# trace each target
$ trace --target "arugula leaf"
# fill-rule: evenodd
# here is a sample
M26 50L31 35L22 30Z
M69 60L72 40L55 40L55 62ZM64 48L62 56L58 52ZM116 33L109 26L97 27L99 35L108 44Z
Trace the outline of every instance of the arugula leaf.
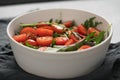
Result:
M26 41L25 44L27 46L34 49L38 49L39 47L31 45Z
M59 34L55 32L53 35L54 38L59 37L60 37L60 34Z
M91 18L87 20L82 24L87 28L92 27L96 27L100 24L102 24L102 22L95 21L94 23L94 21L96 17L91 17Z
M36 24L25 24L21 23L20 26L24 28L25 27L29 27L27 26L32 27L34 27L38 24L34 23Z
M96 44L95 42L96 45L103 41L105 32L103 31L101 31L98 36L96 36L94 40L95 40Z
M53 39L51 47L55 47L54 46L56 43L55 39Z
M90 33L90 34L86 36L85 40L86 42L90 41L93 36L94 36L95 32L94 32Z
M52 17L49 21L49 23L52 23L53 21Z
M75 44L75 45L64 47L58 50L57 52L63 52L74 51L78 50L84 43L85 41L84 40L82 41Z

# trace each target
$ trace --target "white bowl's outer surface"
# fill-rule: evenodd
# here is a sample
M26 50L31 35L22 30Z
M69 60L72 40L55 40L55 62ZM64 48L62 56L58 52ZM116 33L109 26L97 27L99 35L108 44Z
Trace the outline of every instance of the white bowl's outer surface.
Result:
M45 52L41 52L24 46L12 39L13 34L14 36L14 31L15 31L19 28L19 24L22 23L33 23L41 21L47 21L52 18L55 19L61 19L65 21L68 20L75 20L79 25L79 23L83 23L85 20L95 16L97 18L95 19L104 23L98 27L99 29L107 31L109 28L109 23L103 18L99 16L85 11L69 9L49 9L47 10L41 10L33 12L28 13L20 16L12 20L9 24L7 28L7 32L10 39L11 46L14 53L15 58L19 66L24 70L32 74L49 78L59 78L57 79L66 78L71 78L81 76L86 74L92 71L98 67L103 61L105 57L106 53L107 50L111 39L112 33L111 29L110 28L109 35L102 43L101 43L93 47L86 50L81 51L67 52Z

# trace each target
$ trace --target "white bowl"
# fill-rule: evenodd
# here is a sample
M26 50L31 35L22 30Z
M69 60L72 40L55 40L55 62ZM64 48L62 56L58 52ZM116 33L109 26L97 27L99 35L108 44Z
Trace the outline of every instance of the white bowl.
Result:
M68 9L49 9L47 10L41 10L28 13L22 15L17 17L10 22L7 28L7 33L9 37L12 49L14 53L15 58L19 66L24 70L29 73L39 76L50 78L55 78L59 79L64 78L71 78L81 76L87 74L92 71L96 69L99 65L100 66L104 59L112 36L112 31L109 25L108 21L107 21L102 17L92 13L80 10ZM12 37L13 36L15 31L19 28L19 24L22 23L32 23L40 21L47 21L52 18L55 19L61 19L65 21L70 20L74 20L78 23L76 24L82 23L87 19L91 18L89 17L93 17L95 16L97 21L99 21L103 22L102 25L101 25L97 27L101 30L107 31L109 34L106 39L99 44L91 48L84 50L80 51L62 52L41 52L31 48L25 46L15 41Z

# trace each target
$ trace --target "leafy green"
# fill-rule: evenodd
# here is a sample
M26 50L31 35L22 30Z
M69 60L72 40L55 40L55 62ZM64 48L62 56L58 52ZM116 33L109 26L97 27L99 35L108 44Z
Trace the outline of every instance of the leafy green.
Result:
M103 31L101 31L98 36L96 36L94 40L96 45L102 42L103 41L105 32Z
M63 52L74 51L78 50L84 43L84 39L83 41L76 43L75 45L64 47L58 50L57 52Z
M53 21L52 17L49 21L49 23L52 23Z
M28 27L26 26L33 27L34 27L38 24L34 23L36 24L25 24L21 23L20 26L23 27Z
M62 20L60 20L56 19L55 22L59 24L62 24Z
M27 46L34 49L38 49L39 47L31 45L26 41L25 44Z
M54 46L56 43L57 42L53 39L51 47L55 47Z
M95 32L90 33L89 35L87 35L85 40L86 42L90 41L93 36L94 36Z
M53 32L53 37L56 38L56 37L60 37L61 34L55 32L54 34Z
M91 17L91 18L87 20L82 24L87 28L92 27L96 27L100 24L102 24L102 22L95 21L94 23L94 21L96 17Z

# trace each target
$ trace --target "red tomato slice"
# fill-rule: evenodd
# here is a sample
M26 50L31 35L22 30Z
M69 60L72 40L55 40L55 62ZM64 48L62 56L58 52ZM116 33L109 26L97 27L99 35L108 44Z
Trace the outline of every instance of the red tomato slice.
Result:
M53 35L53 31L48 29L41 28L37 28L39 29L36 29L36 33L40 36L52 36Z
M55 38L55 41L57 45L64 45L68 40L68 38L64 37L59 37Z
M65 44L66 46L70 45L74 43L74 40L73 39L69 39Z
M53 31L55 29L51 26L43 26L40 28L48 29Z
M87 35L87 31L85 27L83 25L79 25L78 28L78 30L77 30L79 34Z
M73 27L72 31L77 32L78 32L78 27L77 26L73 26Z
M88 45L84 45L82 46L77 50L81 50L86 49L92 47Z
M54 27L53 26L54 31L61 34L62 33L65 31L62 29L58 29Z
M36 30L34 28L30 27L27 27L23 28L20 32L20 34L26 33L27 34L36 34Z
M89 33L95 32L94 36L98 36L100 32L100 31L95 28L91 27L88 28L88 33L91 34Z
M74 42L78 42L79 41L72 33L70 36L70 39L73 39Z
M47 36L45 37L38 37L36 40L38 44L38 45L43 46L50 46L51 42L52 44L53 37Z
M70 27L73 25L73 21L67 21L63 23L65 26L69 28Z
M47 26L49 25L41 22L36 24L37 27Z
M27 39L29 40L25 40L31 45L36 46L38 45L36 41L32 39Z
M24 33L25 34L21 34L13 36L13 39L17 41L18 42L22 42L26 41L27 37L28 36Z

